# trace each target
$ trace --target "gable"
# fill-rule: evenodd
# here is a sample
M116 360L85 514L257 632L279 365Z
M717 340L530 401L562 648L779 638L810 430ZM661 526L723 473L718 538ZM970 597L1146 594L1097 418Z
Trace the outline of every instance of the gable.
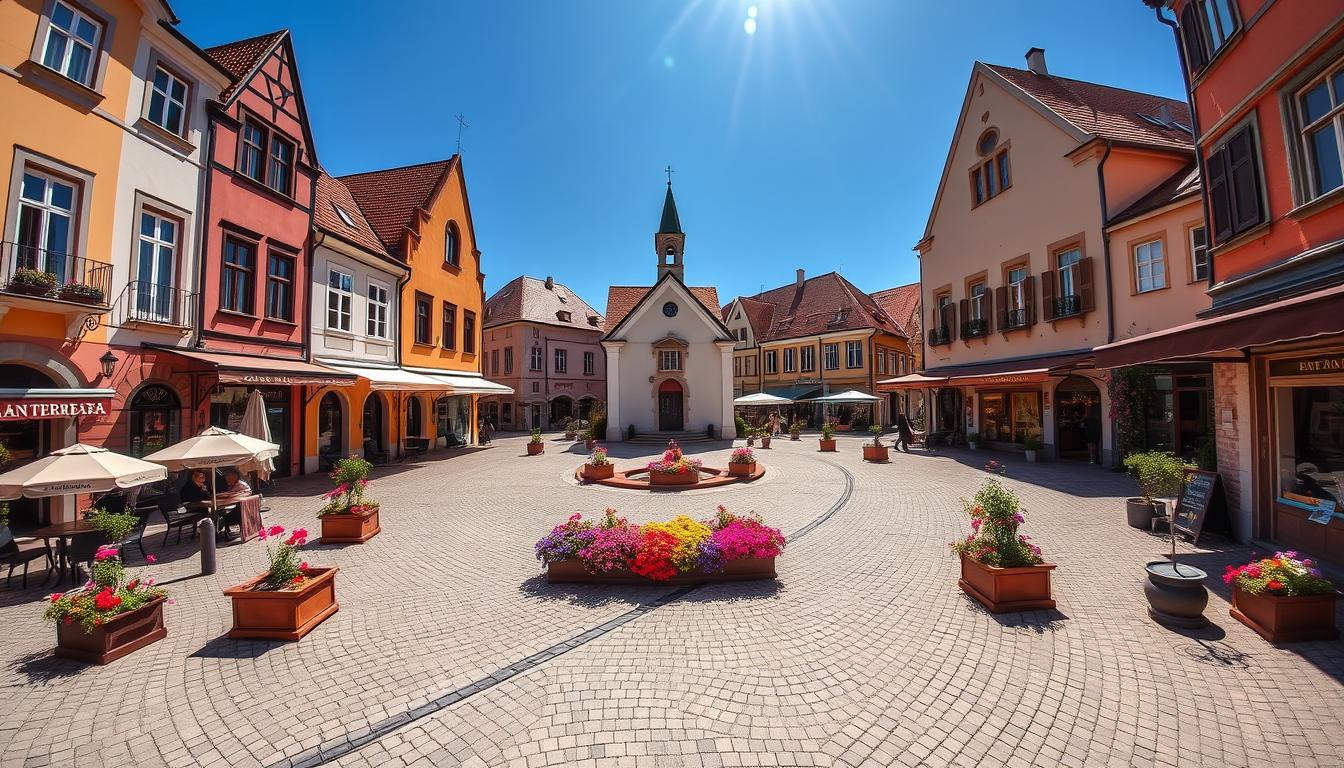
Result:
M691 340L731 340L733 336L719 318L717 296L699 296L670 273L666 273L653 288L647 289L625 316L619 320L610 319L611 307L608 307L608 325L611 329L603 339L652 343L671 334L680 338ZM676 315L669 318L663 314L663 308L669 301L677 306Z
M259 57L230 98L238 106L262 119L299 143L299 160L316 168L318 162L304 102L290 37L286 32L268 51Z

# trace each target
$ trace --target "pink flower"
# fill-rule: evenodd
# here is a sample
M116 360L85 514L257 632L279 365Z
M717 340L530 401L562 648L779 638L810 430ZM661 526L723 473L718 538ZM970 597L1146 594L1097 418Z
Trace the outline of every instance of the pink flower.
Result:
M282 526L274 525L269 528L267 532L269 536L277 536L282 535L285 529Z
M99 561L103 561L118 556L118 550L115 546L107 545L102 545L97 549L94 560Z
M146 556L146 562L151 565L157 563L157 557L151 553Z

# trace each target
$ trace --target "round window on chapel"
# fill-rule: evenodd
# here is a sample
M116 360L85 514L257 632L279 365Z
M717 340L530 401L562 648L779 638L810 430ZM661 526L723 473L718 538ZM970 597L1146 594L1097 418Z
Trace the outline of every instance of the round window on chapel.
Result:
M980 138L977 145L978 153L983 156L991 153L997 146L999 139L999 135L996 129L990 128L983 133Z
M678 307L676 303L669 301L663 305L663 313L665 316L670 318L676 316L678 312Z

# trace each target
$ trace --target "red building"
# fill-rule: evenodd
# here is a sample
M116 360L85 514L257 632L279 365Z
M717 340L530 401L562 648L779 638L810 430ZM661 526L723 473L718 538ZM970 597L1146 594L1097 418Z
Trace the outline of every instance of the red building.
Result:
M1098 366L1117 367L1166 360L1212 361L1215 382L1214 413L1219 472L1228 491L1234 530L1240 539L1265 539L1344 564L1344 516L1336 502L1333 515L1311 515L1320 500L1344 501L1344 207L1344 0L1281 1L1250 0L1145 0L1174 32L1190 89L1198 159L1205 189L1204 212L1210 239L1209 308L1188 324L1097 348Z

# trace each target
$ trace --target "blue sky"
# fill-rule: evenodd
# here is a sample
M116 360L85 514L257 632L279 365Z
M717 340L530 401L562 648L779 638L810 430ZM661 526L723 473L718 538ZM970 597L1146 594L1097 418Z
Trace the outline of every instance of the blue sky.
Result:
M922 232L974 59L1020 67L1029 46L1045 47L1051 73L1181 98L1182 88L1173 39L1139 0L833 0L610 0L493 2L285 2L176 0L182 30L204 47L288 26L295 35L298 62L321 163L335 175L446 158L455 151L458 112L470 123L462 138L464 165L488 294L519 274L557 277L602 311L608 284L651 284L656 262L652 245L670 163L686 243L687 282L717 286L723 300L789 282L799 266L812 275L837 270L869 292L918 279L912 247Z

